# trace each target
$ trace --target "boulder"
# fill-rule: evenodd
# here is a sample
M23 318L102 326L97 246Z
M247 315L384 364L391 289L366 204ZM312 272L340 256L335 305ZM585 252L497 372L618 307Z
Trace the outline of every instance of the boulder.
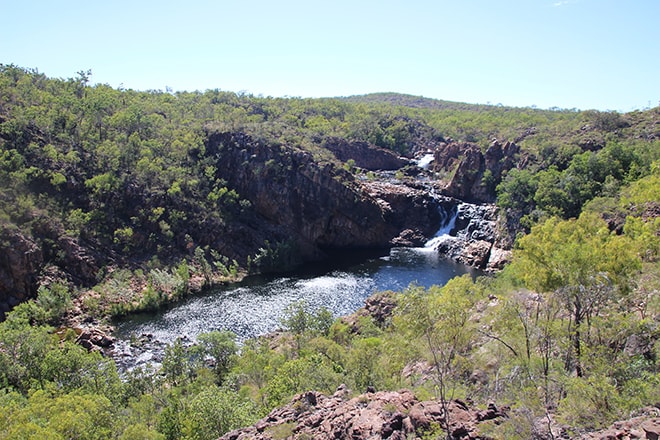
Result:
M648 420L644 421L641 425L641 429L643 430L645 434L647 439L652 440L656 440L660 439L660 418L655 418Z
M585 433L579 438L582 440L599 440L622 439L639 439L656 440L660 439L660 409L653 407L648 407L641 410L637 416L629 419L615 422L608 428L594 432Z
M339 318L350 328L352 333L359 333L361 329L360 318L365 317L369 317L377 326L384 327L389 323L397 303L396 293L390 291L376 292L365 300L365 306L359 309L355 313Z
M435 149L433 167L434 171L453 175L444 189L444 194L469 202L482 203L495 201L495 188L500 182L505 172L517 166L520 149L515 143L508 141L503 144L495 139L484 153L477 144L452 142L448 144L442 144Z
M82 329L76 340L76 342L88 350L92 350L102 348L106 348L111 347L114 343L114 338L108 335L101 330L96 328L92 328L88 329Z
M490 250L490 254L488 260L486 268L487 271L495 271L502 270L507 263L511 261L512 254L512 250L503 249L496 246L492 246Z

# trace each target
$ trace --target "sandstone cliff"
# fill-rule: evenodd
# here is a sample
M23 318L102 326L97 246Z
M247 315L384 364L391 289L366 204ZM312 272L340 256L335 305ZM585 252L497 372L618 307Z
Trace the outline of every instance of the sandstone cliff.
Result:
M493 202L495 198L495 189L505 172L517 166L520 149L516 144L508 141L503 144L494 139L488 149L483 153L477 144L452 142L440 145L434 152L433 170L437 172L451 173L451 178L444 190L444 194L469 202Z
M210 133L208 139L205 154L216 157L219 177L223 179L244 198L251 202L264 228L292 242L305 259L321 257L324 249L341 248L365 248L388 247L405 229L413 229L426 236L431 235L439 220L438 202L426 192L404 186L377 187L358 182L351 173L330 163L317 163L310 153L292 147L264 145L241 133Z
M376 147L366 142L354 141L349 141L339 138L331 138L324 142L323 146L332 152L339 161L346 162L352 159L356 166L366 170L376 171L377 170L396 170L404 166L409 164L409 160L400 157L390 150Z
M19 231L8 228L1 228L0 235L4 250L0 255L0 320L4 318L4 314L16 305L30 297L36 291L37 283L37 277L44 260L41 247L31 238L26 236Z

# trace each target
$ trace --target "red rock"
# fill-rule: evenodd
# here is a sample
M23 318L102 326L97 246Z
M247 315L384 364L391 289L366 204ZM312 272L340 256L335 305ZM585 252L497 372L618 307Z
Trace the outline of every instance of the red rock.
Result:
M261 440L270 439L269 429L282 424L295 424L293 438L335 439L351 439L355 440L372 439L404 440L421 436L433 425L444 423L442 405L436 401L420 401L408 390L378 392L364 394L349 400L337 398L337 393L342 394L346 391L345 387L341 387L333 397L328 397L320 393L305 393L295 396L289 404L273 411L266 417L253 426L230 432L223 436L221 440L239 440L248 439ZM449 429L454 437L467 440L478 438L477 427L480 412L459 401L448 402L449 414ZM486 412L489 418L507 417L493 405ZM310 394L315 398L316 405L310 405ZM292 409L301 407L301 403L305 409L301 412Z
M642 423L641 427L644 431L647 439L652 440L658 440L660 437L660 418L656 418L654 419L648 420Z

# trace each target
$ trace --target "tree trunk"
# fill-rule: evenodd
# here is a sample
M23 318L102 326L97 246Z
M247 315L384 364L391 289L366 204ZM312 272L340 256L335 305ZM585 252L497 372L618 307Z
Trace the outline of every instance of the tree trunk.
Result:
M581 363L581 325L583 318L583 313L581 303L578 296L576 297L574 303L574 321L575 325L574 338L573 345L574 343L575 359L575 368L577 377L583 377L583 371Z

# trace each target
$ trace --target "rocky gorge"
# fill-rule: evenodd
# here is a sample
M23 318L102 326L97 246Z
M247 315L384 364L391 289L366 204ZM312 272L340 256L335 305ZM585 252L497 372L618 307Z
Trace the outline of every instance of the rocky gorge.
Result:
M350 148L343 144L342 157L350 159L360 153L362 166L377 173L370 179L359 173L355 174L328 164L319 167L308 153L282 147L274 149L264 145L243 134L216 133L209 136L204 153L217 160L219 175L241 194L247 194L257 214L253 219L250 236L238 243L231 243L225 238L217 246L244 246L251 240L271 240L275 243L286 244L289 251L296 250L277 263L286 266L310 259L323 258L324 253L339 249L406 247L426 247L448 259L484 271L500 270L510 257L511 252L498 246L497 208L491 203L467 203L453 197L443 195L445 182L433 180L433 173L420 170L413 160L397 157L390 151L363 144L350 155ZM84 339L115 358L122 368L130 368L137 358L155 356L152 360L161 362L164 343L149 334L138 334L139 343L132 347L122 342L116 348L94 343L100 338L84 336L97 331L93 329L83 331ZM402 171L398 176L378 169L384 161L397 162Z
M308 152L289 146L271 146L240 132L207 132L204 150L191 151L191 160L210 160L215 163L215 177L225 183L250 205L222 224L202 223L177 234L168 258L174 260L186 256L191 246L208 246L243 265L268 242L268 251L277 255L277 259L263 264L262 270L280 270L311 260L322 260L328 250L379 248L420 245L434 235L444 218L464 201L491 202L494 194L479 183L487 171L498 180L503 171L514 165L515 144L494 142L484 155L473 146L465 147L455 143L441 144L435 152L432 172L419 169L411 158L400 157L392 152L364 142L351 142L337 139L327 141L323 146L341 163L351 162L358 172L346 170L330 160L320 160ZM62 226L41 220L35 212L35 225L30 234L7 227L1 229L5 251L0 259L0 313L5 313L18 303L35 296L38 286L58 279L77 287L91 286L100 280L100 267L124 265L129 261L108 244L73 236ZM507 258L498 242L497 215L495 205L477 205L462 205L452 239L439 244L438 251L457 261L482 269L498 269ZM433 172L445 172L450 169L455 171L451 181L434 180Z
M252 203L260 217L279 229L285 230L307 257L318 255L323 249L384 247L414 243L418 245L432 236L440 226L458 211L458 218L451 235L458 236L466 246L480 241L498 244L498 248L507 248L501 240L497 224L497 209L494 204L494 187L506 171L514 167L518 147L509 141L502 145L496 140L483 155L475 145L441 144L434 153L433 172L425 172L416 167L413 160L396 156L393 152L364 143L333 142L326 145L341 162L352 161L359 169L376 172L366 179L327 163L316 163L310 154L284 147L271 148L241 134L215 133L208 137L206 153L217 157L219 174ZM486 268L490 250L481 245L485 254L476 260L462 258L463 262L476 267ZM454 170L454 174L449 182L434 177L434 173ZM487 173L491 176L488 185L481 183ZM455 251L447 253L449 257L458 259L459 254ZM377 172L384 171L398 171L399 176Z

